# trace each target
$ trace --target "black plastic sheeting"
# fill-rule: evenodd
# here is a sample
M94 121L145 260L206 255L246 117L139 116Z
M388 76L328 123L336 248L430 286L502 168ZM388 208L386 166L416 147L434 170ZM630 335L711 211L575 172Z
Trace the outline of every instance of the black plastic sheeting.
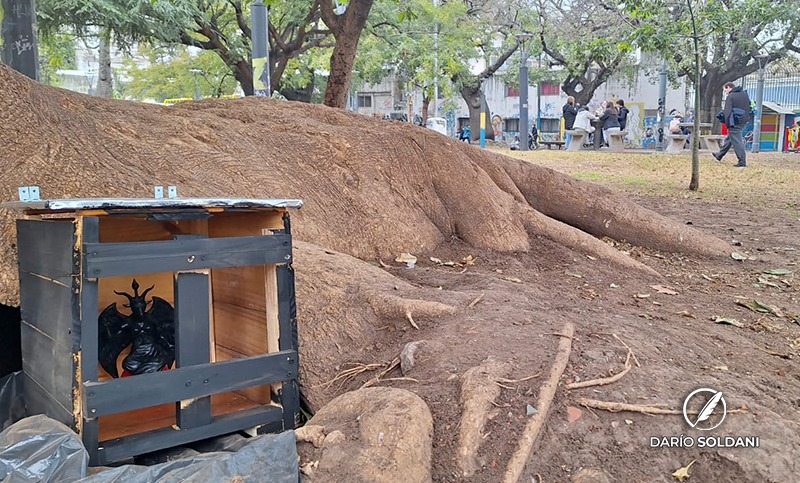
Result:
M66 426L43 415L37 415L25 418L21 387L23 373L17 372L0 379L0 441L0 483L62 482L67 483L199 483L229 481L295 483L299 481L299 470L294 431L288 431L275 435L263 435L250 439L235 452L218 452L202 454L152 466L129 465L112 468L93 468L89 477L88 455L78 435Z

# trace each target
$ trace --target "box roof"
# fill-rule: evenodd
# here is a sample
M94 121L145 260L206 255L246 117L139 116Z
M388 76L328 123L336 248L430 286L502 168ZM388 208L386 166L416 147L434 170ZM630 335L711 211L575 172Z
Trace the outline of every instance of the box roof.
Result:
M303 203L300 199L259 199L237 198L87 198L85 199L57 199L26 201L17 201L0 203L0 208L14 209L26 211L38 211L67 212L84 210L129 209L154 209L158 210L192 208L224 208L254 210L277 208L300 208Z

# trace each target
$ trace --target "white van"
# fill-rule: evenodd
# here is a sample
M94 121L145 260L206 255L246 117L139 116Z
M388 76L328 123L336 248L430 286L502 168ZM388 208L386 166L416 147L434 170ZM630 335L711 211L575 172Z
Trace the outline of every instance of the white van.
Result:
M447 135L447 123L445 118L437 117L430 118L430 116L426 122L426 128L431 129L444 135Z

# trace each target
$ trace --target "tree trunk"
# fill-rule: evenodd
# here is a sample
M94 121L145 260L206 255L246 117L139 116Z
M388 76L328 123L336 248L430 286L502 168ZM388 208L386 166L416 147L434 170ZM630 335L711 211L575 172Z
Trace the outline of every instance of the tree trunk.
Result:
M293 101L297 101L301 102L310 103L311 101L314 89L314 82L312 76L312 80L306 85L308 86L302 88L286 87L278 91L287 99Z
M487 127L491 125L490 118L490 112L481 88L465 85L460 92L468 107L470 120L469 122L472 138L472 140L480 140L480 115L482 105L486 104L486 120L485 118L486 139L490 139L494 140L494 130Z
M702 122L709 122L713 124L712 132L719 132L720 128L720 123L715 116L722 108L722 86L724 82L720 81L718 76L712 76L707 73L705 77L701 79L701 103L699 111L699 117Z
M345 108L349 91L349 86L352 76L352 70L361 33L364 28L374 0L351 0L347 5L347 9L341 17L337 17L330 27L336 40L331 57L329 75L324 98L324 104L331 107ZM322 0L328 3L320 8L331 9L330 0ZM330 19L329 13L324 16L327 24Z
M103 29L100 36L98 62L98 69L97 86L95 92L96 96L108 98L113 98L113 80L111 64L111 55L110 51L111 35L110 29Z
M428 118L429 112L429 107L431 98L427 95L423 94L421 119L422 126L425 126Z

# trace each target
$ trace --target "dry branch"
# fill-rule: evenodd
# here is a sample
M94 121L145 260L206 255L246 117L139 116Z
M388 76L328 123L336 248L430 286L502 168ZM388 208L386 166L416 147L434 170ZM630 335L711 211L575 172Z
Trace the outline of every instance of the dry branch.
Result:
M582 398L577 401L579 405L590 408L606 410L612 412L621 412L625 411L641 413L653 415L682 415L684 411L675 409L666 409L658 407L654 405L639 405ZM742 413L747 411L743 409L727 410L727 414L736 413ZM692 411L687 414L697 414L697 411Z
M410 311L408 311L405 313L406 317L412 326L413 327L417 330L419 330L419 326L417 325L413 319L412 315Z
M482 293L470 303L467 308L471 308L481 302L485 294L486 293Z
M558 386L559 381L562 376L568 362L571 351L571 345L575 326L571 323L567 323L562 331L557 354L549 376L541 387L536 407L540 411L531 417L520 440L518 448L509 462L503 481L507 483L516 483L519 479L535 442L547 416Z
M631 370L632 366L630 363L632 352L629 352L626 359L624 369L619 373L613 376L608 377L572 383L565 385L565 389L577 389L595 386L611 384L619 380Z

